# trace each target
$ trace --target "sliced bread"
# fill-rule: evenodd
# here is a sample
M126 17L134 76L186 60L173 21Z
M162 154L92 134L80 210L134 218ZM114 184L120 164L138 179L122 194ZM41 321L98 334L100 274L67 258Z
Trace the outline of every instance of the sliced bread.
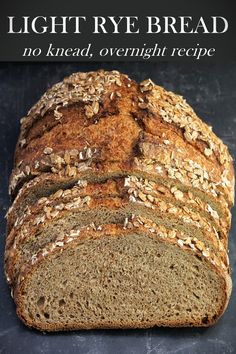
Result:
M7 233L5 257L6 278L11 288L19 317L29 326L48 331L97 328L131 328L159 326L208 326L214 324L225 311L231 291L230 268L228 258L228 236L231 224L230 209L234 202L234 175L232 159L226 146L196 114L183 98L156 85L149 79L139 84L120 72L100 70L96 72L74 74L49 89L22 120L20 136L16 147L14 167L10 181L9 189L13 203L7 214Z

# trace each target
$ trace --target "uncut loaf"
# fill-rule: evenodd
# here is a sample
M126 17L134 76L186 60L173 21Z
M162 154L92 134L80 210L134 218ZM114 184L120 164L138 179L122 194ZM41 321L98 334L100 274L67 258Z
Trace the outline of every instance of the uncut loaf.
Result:
M21 121L21 130L16 149L14 165L9 186L12 204L7 213L7 234L5 256L5 271L16 305L17 313L26 325L45 331L98 328L131 328L159 326L208 326L214 324L225 311L231 291L231 282L228 255L228 237L231 224L230 209L234 202L234 173L232 159L226 146L196 114L183 98L156 85L149 79L139 83L116 71L109 72L101 70L96 72L76 73L65 79L48 90Z

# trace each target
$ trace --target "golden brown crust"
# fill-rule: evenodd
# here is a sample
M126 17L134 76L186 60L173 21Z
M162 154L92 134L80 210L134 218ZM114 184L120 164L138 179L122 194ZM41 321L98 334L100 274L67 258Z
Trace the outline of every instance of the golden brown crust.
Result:
M160 161L163 157L162 150L167 157L167 147L163 141L169 141L173 148L171 152L174 156L165 163L166 170L176 168L172 161L189 160L198 166L188 166L190 173L194 174L195 169L204 174L195 174L197 178L187 175L187 181L190 185L194 182L196 187L207 193L213 188L216 194L223 194L231 206L233 202L233 177L232 160L227 149L219 139L212 133L210 128L200 120L188 105L178 96L168 92L156 86L142 84L138 86L134 81L129 80L126 76L115 73L113 84L106 85L107 72L101 71L97 73L87 74L87 78L93 78L87 83L85 78L80 82L80 74L66 79L66 83L58 84L62 89L63 94L57 92L58 88L49 90L46 96L42 98L23 123L22 132L25 140L22 146L18 145L16 151L16 168L12 174L11 185L12 192L19 184L43 171L49 171L53 167L57 169L52 162L59 156L59 165L64 164L70 166L72 160L66 150L78 150L73 162L78 164L82 160L87 159L85 150L89 149L91 159L95 161L121 161L132 165L135 157L140 157L140 146L145 158L145 135L150 140L154 140L154 150L149 148L146 155L150 153L149 159L153 159L152 150ZM51 120L56 120L51 110L61 105L58 95L64 97L70 97L70 80L74 83L79 94L70 101L61 110L60 124L53 125L50 129L43 131L42 127L33 128L32 123L44 120L48 125ZM88 101L87 96L96 81L103 89L103 94L99 94L95 90ZM92 115L86 114L86 106L92 102L97 102L99 106ZM36 130L27 140L26 132ZM81 90L85 94L86 100L81 99ZM185 170L185 166L179 165L180 171ZM159 145L163 145L162 149L158 149ZM86 88L82 85L86 82ZM48 106L44 107L48 100ZM52 96L51 100L46 97ZM197 185L196 180L201 182ZM114 97L118 98L114 102Z

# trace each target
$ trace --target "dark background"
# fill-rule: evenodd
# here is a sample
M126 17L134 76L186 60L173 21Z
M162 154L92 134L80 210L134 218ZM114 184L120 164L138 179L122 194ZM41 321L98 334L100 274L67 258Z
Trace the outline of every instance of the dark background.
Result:
M1 234L0 245L0 354L52 354L56 353L71 354L75 353L90 354L143 354L188 353L211 354L236 353L236 306L235 287L227 310L225 314L215 327L204 329L181 329L159 328L147 330L99 330L52 334L43 334L25 327L18 319L15 313L15 307L8 288L5 281L3 269L3 257L5 233L5 224L4 217L9 203L7 191L9 173L12 167L13 152L19 130L19 120L49 86L75 71L87 71L99 68L116 69L129 74L134 79L140 80L150 77L158 84L183 95L195 109L199 116L212 125L215 132L228 146L235 159L236 150L236 63L227 64L200 64L196 65L171 63L47 63L17 64L4 63L0 65L0 140L1 144L0 153L0 227ZM234 283L236 283L235 271L236 267L236 241L233 234L236 230L234 214L230 243L230 257L233 274Z

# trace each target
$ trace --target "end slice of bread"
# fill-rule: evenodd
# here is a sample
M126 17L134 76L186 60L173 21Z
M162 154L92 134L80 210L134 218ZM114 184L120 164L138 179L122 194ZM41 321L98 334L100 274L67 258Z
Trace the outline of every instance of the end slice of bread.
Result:
M141 226L137 228L133 227L125 229L117 225L104 225L97 230L88 227L78 232L79 236L71 241L55 245L51 244L51 252L45 250L35 257L23 267L14 292L18 315L28 325L44 331L51 331L71 329L110 328L131 328L161 326L208 326L216 322L226 307L231 290L230 278L224 270L217 267L199 251L191 249L177 243L175 239L163 238L158 233L153 233Z

